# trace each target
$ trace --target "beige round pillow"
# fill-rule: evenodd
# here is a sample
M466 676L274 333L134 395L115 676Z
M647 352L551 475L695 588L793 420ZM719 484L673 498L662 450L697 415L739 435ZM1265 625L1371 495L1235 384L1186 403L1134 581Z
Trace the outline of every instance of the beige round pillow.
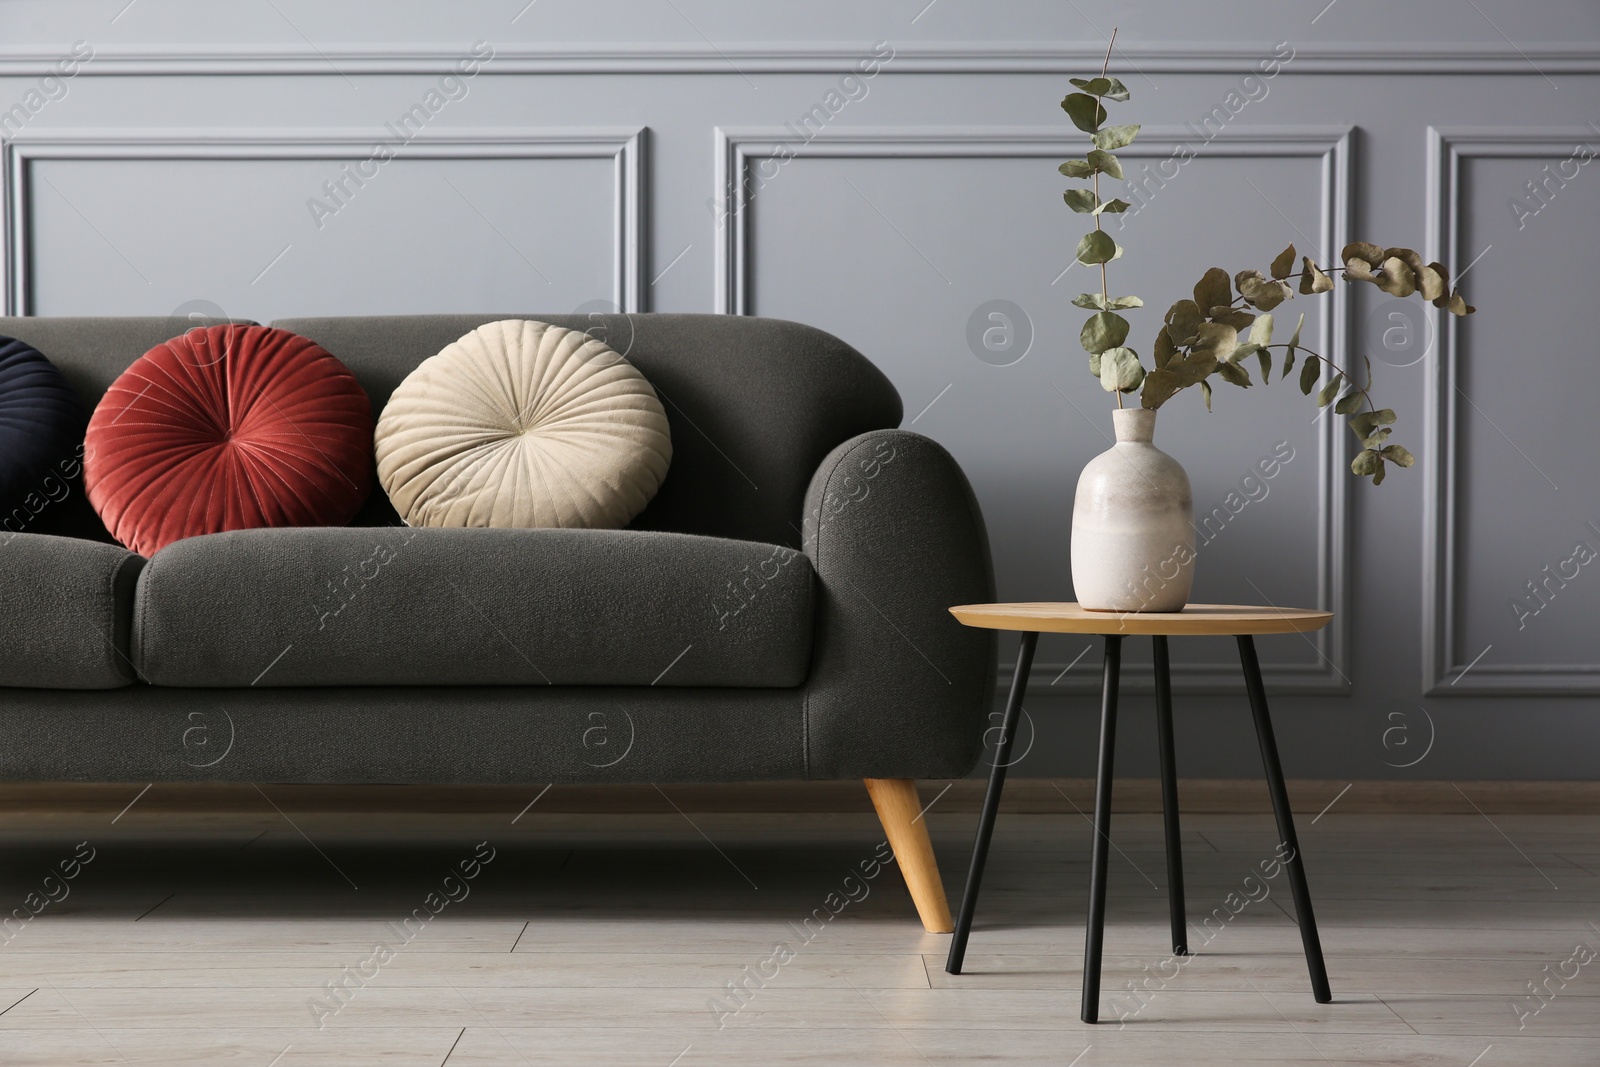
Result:
M588 334L535 321L505 319L479 327L421 363L396 389L376 424L375 441L378 479L401 517L411 526L621 528L640 512L659 489L672 455L668 421L652 387L629 362Z

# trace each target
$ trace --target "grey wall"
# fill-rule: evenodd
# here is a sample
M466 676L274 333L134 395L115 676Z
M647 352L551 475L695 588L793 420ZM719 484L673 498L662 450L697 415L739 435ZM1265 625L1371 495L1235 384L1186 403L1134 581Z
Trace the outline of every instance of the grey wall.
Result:
M1593 778L1600 748L1600 565L1582 566L1519 616L1511 601L1584 542L1600 550L1594 312L1600 206L1600 11L1591 2L1233 3L1226 17L1187 3L730 3L725 0L376 2L107 0L90 4L0 2L0 110L4 136L5 300L12 314L153 314L218 308L237 316L526 309L714 310L801 319L841 335L886 369L905 397L909 424L950 446L973 478L990 524L1004 599L1069 599L1069 505L1079 467L1107 443L1110 401L1087 374L1070 297L1092 284L1071 253L1084 221L1062 206L1056 162L1082 151L1058 104L1070 76L1096 70L1111 27L1121 27L1111 65L1135 94L1116 114L1147 128L1125 157L1150 173L1122 230L1113 286L1165 308L1209 266L1262 267L1290 240L1326 262L1352 237L1416 247L1461 271L1481 314L1456 328L1372 291L1297 304L1315 346L1374 362L1381 394L1421 463L1376 489L1345 474L1350 438L1287 383L1242 392L1220 385L1214 415L1186 393L1163 410L1157 441L1187 465L1202 512L1224 504L1263 455L1293 455L1201 552L1196 599L1327 606L1340 616L1329 633L1262 642L1290 774L1321 777ZM1208 777L1257 773L1228 641L1176 643L1183 770ZM1022 774L1090 772L1097 657L1085 641L1047 638L1039 647ZM1154 771L1144 647L1134 648L1120 765L1131 774ZM428 119L406 144L384 128L420 103ZM831 114L808 144L791 127L816 106ZM1134 343L1147 352L1159 312L1136 313ZM440 83L480 43L477 75ZM1214 108L1228 119L1214 138L1195 129ZM968 340L999 322L1000 352ZM346 176L386 142L395 157ZM80 41L71 79L47 80ZM741 174L755 192L721 212ZM875 77L841 82L877 53ZM1014 306L1004 322L988 320L991 300ZM1276 56L1276 77L1243 82Z

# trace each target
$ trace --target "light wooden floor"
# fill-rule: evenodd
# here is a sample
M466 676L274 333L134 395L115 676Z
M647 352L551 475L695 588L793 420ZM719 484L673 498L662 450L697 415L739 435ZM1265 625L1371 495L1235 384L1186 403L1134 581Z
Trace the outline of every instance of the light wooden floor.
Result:
M1002 816L964 976L943 973L947 937L923 933L893 866L869 881L846 881L882 840L871 814L579 814L540 810L423 815L262 810L177 814L136 803L129 811L0 811L0 915L63 885L44 878L87 840L95 855L29 923L12 922L0 947L0 1064L445 1065L1055 1064L1059 1065L1366 1064L1547 1067L1600 1064L1600 959L1577 966L1573 950L1600 951L1600 816L1505 814L1304 814L1299 824L1336 1002L1313 1003L1281 874L1264 900L1243 906L1181 969L1169 961L1159 817L1145 813L1115 818L1102 1027L1077 1022L1089 827L1075 812ZM1217 909L1273 849L1270 816L1195 813L1184 824L1191 920ZM495 857L407 943L394 928L487 839ZM975 817L934 807L928 815L953 899L960 891ZM349 967L374 973L320 1029L309 1003ZM836 918L801 926L835 894ZM725 986L752 974L739 1011ZM1531 999L1528 985L1549 979L1553 1000ZM393 951L387 964L365 964L380 942ZM1150 975L1142 1002L1124 987ZM781 942L794 958L769 963Z

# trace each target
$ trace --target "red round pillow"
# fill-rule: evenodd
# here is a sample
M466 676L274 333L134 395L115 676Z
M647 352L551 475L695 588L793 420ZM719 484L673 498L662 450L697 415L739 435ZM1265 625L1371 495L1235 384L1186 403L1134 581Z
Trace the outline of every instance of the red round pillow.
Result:
M230 529L348 524L369 494L372 480L373 428L369 398L348 369L315 342L284 330L236 324L197 328L153 348L134 363L111 386L90 418L85 442L84 481L88 499L112 536L132 550L146 556L179 539Z

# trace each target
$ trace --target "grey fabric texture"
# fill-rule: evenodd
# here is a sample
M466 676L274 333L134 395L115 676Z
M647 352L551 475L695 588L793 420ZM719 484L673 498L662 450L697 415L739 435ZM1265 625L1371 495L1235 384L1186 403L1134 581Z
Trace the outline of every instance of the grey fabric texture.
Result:
M131 782L130 797L150 781L212 781L353 784L529 784L529 800L547 783L727 782L801 779L804 775L801 689L744 689L521 687L464 688L170 689L138 684L108 693L0 688L0 780Z
M79 539L29 533L0 533L0 686L89 690L102 690L127 686L135 679L128 645L135 583L144 559L119 547Z
M232 320L253 326L248 320L169 317L0 317L0 335L18 338L42 353L61 371L89 411L96 406L112 383L134 362L155 346L192 329ZM84 496L81 481L81 454L63 458L58 470L71 473L63 493L48 496L49 502L35 513L5 523L5 529L82 538L109 543L115 543Z
M889 430L865 434L834 448L815 473L805 504L805 548L819 577L814 661L806 695L808 774L811 778L900 777L962 777L975 766L993 699L996 633L961 626L947 610L954 605L994 601L994 583L985 526L971 487L951 455L935 441L907 431Z
M479 325L504 318L529 318L588 332L621 353L651 382L667 413L675 453L663 486L629 528L700 534L799 547L799 515L811 472L834 445L861 432L898 425L902 412L900 398L887 378L851 346L815 328L781 320L697 314L565 315L498 313L494 314L280 319L271 324L314 339L348 366L368 392L376 419L396 386L422 361ZM358 523L393 523L393 511L379 490Z
M679 534L567 529L296 528L236 531L185 539L156 552L138 581L133 656L142 678L155 685L185 687L402 686L526 686L789 687L805 681L811 650L813 575L807 556L783 546Z

